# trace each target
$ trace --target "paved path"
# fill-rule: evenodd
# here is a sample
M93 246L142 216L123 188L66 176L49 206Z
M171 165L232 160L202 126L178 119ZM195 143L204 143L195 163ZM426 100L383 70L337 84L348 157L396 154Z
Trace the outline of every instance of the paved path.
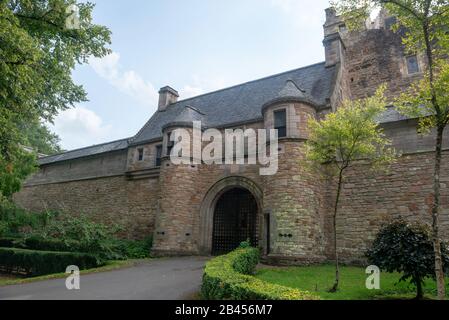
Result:
M194 296L199 289L203 272L204 265L208 258L202 257L188 257L184 258L163 258L142 262L132 267L119 270L93 274L81 275L80 290L67 290L65 286L65 279L55 279L19 285L0 287L0 299L29 300L27 299L46 300L58 299L67 300L76 299L81 300L100 299L104 300L117 299L153 300L172 299L188 299Z

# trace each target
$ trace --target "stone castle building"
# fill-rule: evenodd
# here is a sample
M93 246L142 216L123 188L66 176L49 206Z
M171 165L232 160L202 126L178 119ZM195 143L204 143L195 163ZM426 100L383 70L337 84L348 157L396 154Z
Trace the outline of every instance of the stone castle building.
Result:
M153 254L176 255L217 254L228 251L247 238L260 247L266 258L299 263L319 262L332 259L332 209L335 185L305 170L301 164L308 135L307 128L308 116L320 118L336 109L344 98L356 99L372 94L381 83L388 83L388 96L393 96L408 87L411 82L422 76L425 61L422 55L406 55L400 37L389 29L392 19L383 14L362 32L347 32L343 21L329 8L324 26L325 62L319 63L184 100L179 100L177 91L168 86L161 89L158 110L134 137L41 158L39 171L29 178L21 192L15 195L15 201L23 207L33 210L51 209L64 210L73 214L86 213L100 221L120 224L125 227L125 236L132 238L154 237ZM432 184L434 135L422 136L417 133L417 120L404 118L391 106L379 121L394 145L403 155L388 173L372 174L361 164L352 169L344 186L340 212L337 223L340 255L347 262L359 261L381 225L390 218L399 216L413 220L429 221L432 202ZM173 146L169 139L171 130L182 127L191 128L192 122L200 120L207 127L222 130L229 128L275 128L279 130L279 170L274 176L260 176L259 165L205 165L174 165L167 155ZM442 177L442 203L441 230L444 237L449 238L449 134L446 130Z

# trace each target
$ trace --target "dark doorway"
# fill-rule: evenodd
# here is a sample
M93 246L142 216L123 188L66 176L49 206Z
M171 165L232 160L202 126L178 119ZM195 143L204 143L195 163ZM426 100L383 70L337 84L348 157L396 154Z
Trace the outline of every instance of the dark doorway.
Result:
M241 242L249 239L252 246L258 246L258 208L256 200L252 194L248 190L240 188L234 188L224 193L217 201L214 213L212 245L212 255L225 254L237 248Z

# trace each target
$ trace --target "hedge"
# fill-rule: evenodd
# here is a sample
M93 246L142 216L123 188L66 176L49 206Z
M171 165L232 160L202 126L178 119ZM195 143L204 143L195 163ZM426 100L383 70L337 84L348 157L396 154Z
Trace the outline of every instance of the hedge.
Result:
M317 300L320 298L308 292L275 284L268 283L254 277L252 275L259 260L259 250L255 248L240 248L226 255L217 257L209 261L206 265L202 283L201 292L202 298L210 300L313 300Z
M0 247L9 248L17 248L33 250L68 252L84 252L98 254L102 259L111 260L119 260L128 258L139 259L148 257L152 246L152 236L148 237L143 240L110 239L106 241L101 242L89 247L80 243L80 241L69 239L64 240L51 238L47 239L37 236L33 236L28 238L0 238Z
M104 261L96 256L91 254L71 252L63 252L39 251L15 248L0 248L0 269L8 273L24 273L29 276L36 276L48 274L65 272L67 266L74 265L82 269L88 269L104 265Z
M76 252L83 251L81 247L79 242L74 240L68 240L64 241L57 239L45 239L38 237L32 237L28 238L0 238L0 247L9 248L17 248L33 250L51 251L70 252Z
M19 238L0 238L0 247L2 247L11 248L20 246L21 243L23 243L23 239Z
M25 239L25 249L36 250L50 251L69 252L74 252L83 251L80 245L79 241L73 240L67 240L63 241L58 239L44 239L37 237L32 237Z

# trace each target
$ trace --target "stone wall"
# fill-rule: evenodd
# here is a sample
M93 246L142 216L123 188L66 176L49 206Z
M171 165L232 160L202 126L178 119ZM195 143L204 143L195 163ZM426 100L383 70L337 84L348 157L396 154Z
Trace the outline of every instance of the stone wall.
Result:
M324 226L324 217L321 213L325 211L325 202L323 196L324 184L317 176L304 168L304 163L300 162L304 159L304 142L291 140L280 141L281 150L279 157L279 170L276 175L265 177L264 194L264 210L270 214L271 226L271 246L270 255L278 259L291 258L292 262L303 263L313 263L325 260L323 252L324 244L323 232Z
M25 186L33 186L42 184L57 183L78 180L86 180L104 177L111 177L123 175L126 165L127 150L122 150L120 151L105 153L93 156L58 162L41 166L38 171L29 177L25 182Z
M433 201L432 191L433 163L433 153L418 153L401 156L396 164L390 166L388 172L374 173L367 169L366 165L360 164L349 170L342 191L337 224L338 243L339 253L342 259L347 262L354 262L363 261L364 253L371 243L382 224L394 218L401 217L410 221L431 222L431 209ZM449 241L449 151L445 151L441 171L441 235ZM326 255L332 259L333 245L331 219L331 209L327 208L326 249ZM335 198L334 192L336 184L330 181L326 198L330 200Z
M120 235L124 237L140 239L153 234L154 223L158 208L159 186L158 179L144 179L132 181L128 180L123 176L108 177L85 180L70 181L64 182L24 186L20 192L14 195L14 200L18 205L31 211L56 210L76 215L85 214L91 217L96 221L108 224L117 224L123 226L124 230Z
M223 164L207 165L172 165L167 158L162 163L160 180L161 190L160 213L157 218L156 223L155 239L153 253L161 255L166 254L192 254L204 253L208 254L210 252L201 252L201 239L204 231L201 226L201 206L205 197L210 189L218 182L223 179L236 176L245 177L256 183L257 185L262 186L262 178L259 174L259 167L256 165L227 165Z
M379 86L386 82L388 86L387 95L391 98L410 86L413 81L422 77L422 73L408 75L405 59L406 55L399 35L389 30L383 29L370 29L359 33L353 32L348 33L343 39L345 45L344 58L344 63L345 81L349 84L351 93L351 98L356 99L372 95ZM421 70L423 65L422 56L420 58Z
M392 146L403 154L418 153L433 151L435 150L436 133L434 129L430 134L417 134L418 124L416 120L408 120L406 121L386 123L382 125L388 138L392 140ZM443 148L449 149L449 131L447 128L444 132L443 144Z
M127 158L127 163L126 165L127 171L137 171L156 167L157 149L158 146L162 146L162 141L158 141L160 142L156 142L143 145L129 147ZM143 149L143 159L139 162L138 155L138 149Z

